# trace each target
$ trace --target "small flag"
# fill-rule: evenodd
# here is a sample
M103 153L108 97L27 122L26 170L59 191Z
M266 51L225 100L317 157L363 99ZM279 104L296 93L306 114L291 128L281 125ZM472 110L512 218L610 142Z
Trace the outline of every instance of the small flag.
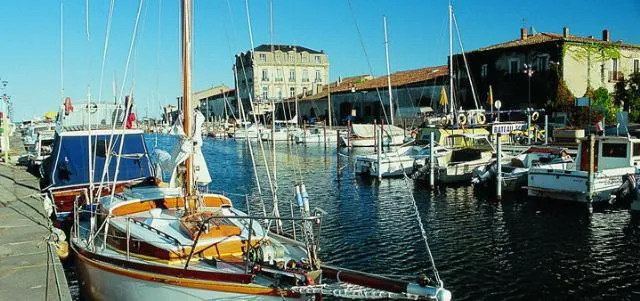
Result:
M446 107L448 103L447 95L444 86L442 86L441 90L441 94L439 104L444 107Z

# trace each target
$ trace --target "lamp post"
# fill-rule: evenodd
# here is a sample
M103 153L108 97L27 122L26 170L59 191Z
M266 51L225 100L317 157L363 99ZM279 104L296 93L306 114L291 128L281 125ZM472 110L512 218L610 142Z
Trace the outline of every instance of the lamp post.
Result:
M531 108L531 78L532 76L535 72L531 63L529 64L524 64L524 68L523 72L528 76L528 107Z
M3 109L2 124L3 133L2 138L2 150L4 157L4 162L8 164L9 141L8 136L8 132L9 128L8 125L7 110L10 97L3 91L2 98ZM8 81L4 80L0 80L2 86L2 90L5 92Z

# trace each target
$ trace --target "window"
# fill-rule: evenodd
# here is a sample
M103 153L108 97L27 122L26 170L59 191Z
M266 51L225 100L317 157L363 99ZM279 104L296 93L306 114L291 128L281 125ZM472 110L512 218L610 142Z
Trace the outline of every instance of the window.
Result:
M280 69L275 70L277 71L276 73L276 77L275 81L278 82L282 82L284 77L283 76L283 71L284 70Z
M289 76L289 81L291 82L295 82L296 76L296 74L295 69L290 69Z
M547 71L549 68L549 56L547 55L543 55L536 58L536 71Z
M602 146L602 157L606 157L625 158L627 154L627 146L626 144L614 143L603 143Z
M632 154L635 158L635 156L640 156L640 143L633 143L633 150Z
M308 72L307 70L303 70L302 78L302 82L309 82L309 77Z
M315 56L315 63L320 64L321 63L321 59L320 56Z
M612 59L612 63L611 67L612 67L609 78L610 83L611 82L616 82L622 80L623 78L622 72L619 72L618 59L614 59L616 58Z
M260 54L259 55L260 61L264 62L265 60L266 62L266 54L262 53Z
M269 81L268 70L266 69L262 69L262 81Z
M294 54L290 53L289 52L288 57L289 62L294 62L295 60Z
M268 86L262 86L262 100L267 100L268 98L268 93L269 89Z
M520 72L520 60L518 59L510 59L509 62L509 73L511 74L515 74Z
M487 74L487 64L483 64L481 67L481 77L486 78Z
M640 59L635 59L634 62L633 73L640 73Z
M295 87L291 87L289 90L289 96L291 97L295 97L296 92L295 91Z
M316 70L315 77L315 81L317 82L321 82L322 80L321 76L321 72L320 70Z
M305 55L303 55L301 54L302 58L302 61L305 62L309 62L309 56Z
M615 73L617 73L618 69L618 60L614 58L613 60L612 58L612 71Z
M278 87L277 92L278 99L282 99L283 97L282 90L283 89L279 88Z

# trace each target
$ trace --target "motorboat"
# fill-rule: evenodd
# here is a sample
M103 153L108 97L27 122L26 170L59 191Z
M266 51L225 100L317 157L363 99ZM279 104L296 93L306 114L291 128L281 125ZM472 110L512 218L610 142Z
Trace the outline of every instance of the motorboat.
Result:
M531 168L551 169L565 169L574 162L566 148L558 147L533 146L520 154L514 157L508 162L501 165L502 175L502 191L511 192L517 192L523 189L527 184L528 175ZM497 174L497 162L495 161L489 165L480 167L475 170L472 181L475 188L488 188L495 187Z
M358 175L377 177L397 177L412 174L417 166L425 166L430 156L430 145L405 145L393 150L378 154L356 155L354 171ZM449 151L446 147L440 146L434 146L434 156L440 156Z
M37 136L35 144L32 145L28 151L27 156L28 161L30 167L34 167L38 168L44 160L50 156L52 151L52 146L54 141L55 135L55 130L42 130L37 132Z
M302 130L296 127L290 126L283 126L277 125L275 130L270 129L266 129L261 132L260 137L262 141L290 142L294 141L295 137L300 134Z
M262 132L265 131L265 127L261 124L256 125L250 122L238 122L239 127L232 126L227 132L228 137L231 138L238 139L243 140L241 139L255 140L259 139Z
M300 133L296 134L294 139L296 143L326 143L324 142L330 143L330 142L335 144L339 140L339 136L337 132L333 130L322 128L314 127L316 128L310 128ZM341 131L340 136L346 135L346 131Z
M636 187L635 179L639 177L638 165L640 161L640 139L636 138L611 136L601 137L584 137L579 141L577 157L575 163L566 165L560 168L533 167L529 171L528 183L526 187L529 196L586 203L590 205L599 202L610 202L619 197L626 197L623 187L630 185Z
M383 147L396 146L404 144L405 136L405 132L403 129L393 125L356 124L351 124L351 128L350 137L344 136L340 137L342 146L353 147L375 147L377 143L378 135L376 132L382 129L382 143Z

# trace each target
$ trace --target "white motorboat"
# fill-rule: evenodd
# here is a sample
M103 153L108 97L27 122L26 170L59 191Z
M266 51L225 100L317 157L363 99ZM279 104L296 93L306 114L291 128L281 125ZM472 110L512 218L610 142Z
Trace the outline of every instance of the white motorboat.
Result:
M259 139L261 132L265 130L264 126L260 124L256 125L252 123L248 122L242 122L244 123L239 123L239 127L231 127L227 132L228 137L236 139L244 139L255 140Z
M417 166L425 166L430 156L430 150L429 146L415 145L407 145L388 152L381 153L380 155L376 154L358 155L355 160L355 166L354 170L356 174L377 177L394 177L403 176L404 174L411 175ZM445 147L437 146L434 149L434 155L438 156L442 155L448 151Z
M295 137L295 143L321 143L330 142L335 143L338 141L339 137L335 130L332 130L320 128L311 128L299 133ZM342 131L341 130L340 135L346 135L346 132ZM324 136L326 132L326 137Z
M554 168L536 167L529 170L528 184L527 188L529 196L588 203L607 202L614 200L620 194L621 189L628 183L635 187L635 179L639 176L637 167L640 162L640 139L625 137L594 137L592 142L589 137L581 139L579 143L578 153L575 164L569 164L562 168ZM593 159L589 152L593 149Z
M290 141L294 141L296 135L299 135L302 131L301 129L294 127L278 127L274 131L267 129L261 132L260 136L261 140L266 141L272 141L281 142ZM273 138L271 137L273 133Z
M369 124L351 124L351 137L344 136L340 138L343 146L354 147L375 147L378 139L376 132L383 127L382 142L383 147L403 145L405 138L405 131L401 128L391 125L383 125L385 126Z
M37 133L37 137L35 143L29 148L27 156L30 166L37 167L41 165L43 161L51 155L52 149L53 144L55 136L55 130L43 130L38 132Z
M533 146L501 166L502 174L502 191L517 192L527 185L527 177L531 168L552 169L563 169L573 163L573 159L570 157L566 148ZM495 161L489 165L477 168L474 172L472 181L475 187L488 188L495 187L497 174L497 162Z

